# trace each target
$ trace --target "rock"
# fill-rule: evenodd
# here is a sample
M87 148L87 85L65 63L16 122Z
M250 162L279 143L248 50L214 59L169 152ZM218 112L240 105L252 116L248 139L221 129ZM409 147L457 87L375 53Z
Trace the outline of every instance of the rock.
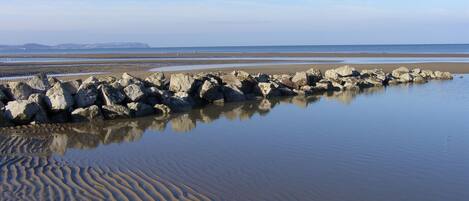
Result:
M384 84L383 80L380 79L375 77L370 77L363 80L368 83L372 86L383 86Z
M413 82L416 83L425 83L427 80L418 74L416 75L411 76L413 77Z
M429 70L422 70L420 74L421 76L427 79L431 78L435 78L435 75L433 71Z
M126 94L127 98L133 102L136 102L144 98L145 98L146 94L144 93L144 89L141 85L131 84L124 88L124 93Z
M403 75L406 74L409 74L410 72L408 68L406 67L400 67L392 71L392 76L395 78L399 78ZM408 76L406 75L406 79Z
M324 77L327 79L331 80L335 80L339 79L339 75L335 70L331 69L330 70L326 70Z
M8 84L9 88L7 90L8 93L11 98L15 100L27 100L29 96L33 93L33 89L30 86L23 82L12 82Z
M293 77L291 81L292 81L297 89L302 87L303 86L309 85L310 82L309 81L308 77L309 77L306 72L297 72Z
M264 73L260 73L258 74L254 77L256 81L260 83L263 82L261 83L266 83L270 82L270 76Z
M344 66L334 69L334 70L338 75L342 77L359 76L360 74L356 69L347 65L345 66Z
M3 102L0 101L0 111L2 111L4 107L5 106ZM3 114L3 113L2 112L2 114Z
M169 90L175 92L185 92L189 93L193 92L194 89L196 85L195 80L193 77L187 74L172 74L170 79L170 83Z
M77 106L78 107L83 108L88 107L95 104L97 102L98 96L98 91L95 85L93 84L91 84L83 83L79 88L74 98L75 98L75 102Z
M9 99L7 95L5 93L3 87L0 87L0 102L3 102L8 100Z
M238 87L230 85L226 85L221 89L223 89L223 93L225 101L230 102L244 101L246 99L244 93Z
M133 84L138 85L143 85L143 84L141 80L127 73L123 73L122 78L119 82L121 86L125 88L126 87Z
M72 81L67 81L62 83L63 87L73 95L77 94L78 91L82 83L81 84L81 80L70 80Z
M121 103L125 100L126 97L124 93L120 90L115 88L108 85L101 85L97 88L100 93L101 100L103 101L103 104L108 105L115 105Z
M57 82L61 82L55 77L48 77L48 81L50 86L52 86L56 84Z
M46 74L44 73L40 73L36 75L35 75L30 79L28 80L28 84L32 89L37 91L40 92L44 92L48 90L51 86L50 85Z
M412 69L411 73L414 74L419 74L423 71L419 68L415 68L413 69Z
M85 84L89 84L94 85L96 86L100 84L100 82L96 77L92 76L90 76L90 77L83 81L82 84L82 85Z
M447 72L435 71L434 74L436 79L449 80L453 79L453 77L451 73Z
M127 106L129 109L132 117L141 117L150 115L154 114L154 110L152 106L143 103L137 102L130 102L132 103L128 103Z
M177 112L183 112L192 109L193 103L193 101L189 94L185 92L180 92L176 93L167 99L163 100L163 103L169 107L170 107L172 111Z
M315 83L315 86L316 90L325 91L331 91L333 90L333 86L331 81L327 80L323 80L325 79L318 81L320 82Z
M90 121L103 120L104 118L102 114L101 110L98 106L94 105L92 105L92 106L84 108L78 108L76 109L71 113L72 119L75 122L81 122Z
M409 73L403 73L405 74L400 74L399 77L399 82L404 83L412 82L413 80L413 76Z
M318 69L312 68L308 70L307 69L306 73L308 76L309 85L314 85L314 83L319 82L322 78L323 80L323 77L321 71Z
M298 94L291 89L286 87L280 87L276 89L280 92L281 97L282 96L294 96Z
M265 97L274 97L279 96L281 95L279 91L278 91L276 86L272 83L268 83L260 82L259 84L258 82L258 87L260 94L264 96Z
M31 94L28 99L30 101L36 103L42 107L46 107L45 99L45 95L41 93L33 93L35 94Z
M170 114L171 113L171 109L167 106L162 104L157 104L153 107L154 109L156 114L162 115L166 115L165 116Z
M40 106L36 103L26 100L18 100L14 101L9 101L5 108L5 118L14 123L18 125L25 124L27 124L36 119L36 115L41 116L41 110Z
M70 92L69 92L65 89L61 83L56 83L55 85L46 92L45 100L46 104L50 110L54 111L67 110L72 109L72 108L74 104L74 99Z
M9 127L14 125L14 124L10 122L5 118L4 113L1 109L0 111L0 128L3 127ZM1 105L4 103L0 102L0 106ZM2 107L4 106L0 107L0 108L4 108Z
M151 86L156 87L160 89L162 89L166 88L166 86L167 82L165 77L163 73L161 72L158 72L154 73L145 79L146 82Z
M200 88L199 91L199 97L207 101L212 102L223 102L224 100L224 96L222 87L216 82L212 81L206 80Z
M115 119L126 118L130 118L131 116L130 111L127 107L120 105L103 105L102 107L102 111L106 119Z
M105 83L109 84L112 83L117 82L117 78L113 76L108 76L104 77L98 78L98 84L101 83Z
M366 79L371 78L375 80L381 80L381 82L383 82L387 81L387 77L388 77L386 73L381 69L374 69L370 70L362 70L361 74L361 78L364 79Z

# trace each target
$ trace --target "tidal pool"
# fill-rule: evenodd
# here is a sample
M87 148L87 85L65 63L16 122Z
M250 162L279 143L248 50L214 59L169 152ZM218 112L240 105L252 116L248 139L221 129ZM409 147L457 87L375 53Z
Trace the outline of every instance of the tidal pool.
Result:
M461 201L469 199L469 79L457 76L451 81L433 81L424 85L403 85L355 92L349 91L318 96L273 99L209 106L164 118L156 117L88 124L67 124L15 130L0 130L0 198L7 200L244 200L335 200L339 201L384 200L444 200Z

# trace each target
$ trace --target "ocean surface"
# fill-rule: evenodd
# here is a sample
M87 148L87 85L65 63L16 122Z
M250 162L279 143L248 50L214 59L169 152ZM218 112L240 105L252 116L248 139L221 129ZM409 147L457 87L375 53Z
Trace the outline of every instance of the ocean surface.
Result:
M469 44L424 44L422 45L315 45L293 46L248 46L204 47L181 47L132 49L97 49L75 50L0 50L0 54L81 54L118 53L211 53L215 52L238 53L440 53L444 54L459 53L469 53Z
M404 85L368 89L361 92L349 91L319 96L283 98L211 106L176 115L168 119L152 117L131 120L89 124L76 124L23 131L31 135L8 133L0 134L0 199L15 200L209 200L246 201L305 200L350 201L375 200L385 201L414 200L439 201L443 200L467 201L469 194L469 78L456 75L453 81L435 81L422 85Z

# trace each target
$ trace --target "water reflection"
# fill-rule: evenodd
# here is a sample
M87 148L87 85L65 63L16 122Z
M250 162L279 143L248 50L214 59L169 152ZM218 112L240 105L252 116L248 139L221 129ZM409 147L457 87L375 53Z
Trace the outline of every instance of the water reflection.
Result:
M165 117L160 116L126 120L120 120L89 123L62 124L52 125L40 125L34 129L28 128L19 128L14 130L0 129L0 154L3 156L21 156L26 155L49 156L53 154L64 155L68 149L92 149L102 145L137 141L141 139L145 131L161 132L171 128L173 132L181 133L185 133L195 129L198 123L209 123L221 118L232 120L250 120L254 115L265 116L276 106L282 104L292 104L304 109L323 98L327 100L334 100L344 104L350 104L354 99L360 95L370 95L382 92L386 89L381 87L379 88L370 88L359 91L346 91L327 93L323 95L309 96L298 96L285 98L267 99L235 103L230 103L210 105L184 113L175 114Z

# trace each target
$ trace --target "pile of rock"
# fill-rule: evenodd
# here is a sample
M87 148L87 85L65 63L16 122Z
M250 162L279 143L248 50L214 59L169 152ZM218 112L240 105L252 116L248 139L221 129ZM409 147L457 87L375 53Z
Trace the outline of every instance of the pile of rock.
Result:
M328 70L323 74L317 69L313 69L291 75L287 74L276 75L260 74L252 75L243 71L234 71L230 73L201 73L193 75L187 74L173 74L168 78L162 73L155 73L143 80L125 73L120 78L108 77L100 79L93 77L83 80L62 81L52 78L48 78L43 74L34 77L26 82L12 82L6 85L0 85L0 127L31 124L91 121L110 119L138 117L156 114L167 115L172 112L182 112L198 106L213 103L230 102L269 97L319 94L328 91L351 90L358 90L370 87L378 87L390 84L406 83L410 82L421 83L431 79L453 79L452 75L447 72L442 72L401 67L388 74L379 69L358 71L350 66L344 66L339 68Z

